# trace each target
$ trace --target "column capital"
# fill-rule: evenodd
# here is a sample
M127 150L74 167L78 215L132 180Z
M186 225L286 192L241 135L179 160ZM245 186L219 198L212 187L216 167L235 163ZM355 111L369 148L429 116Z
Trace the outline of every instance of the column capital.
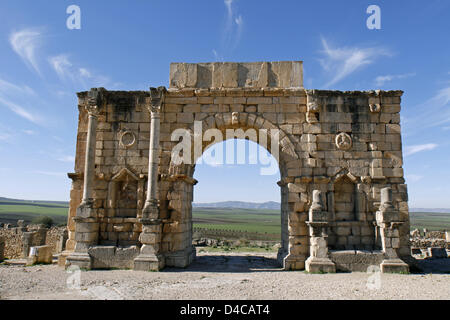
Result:
M99 113L100 109L99 111L102 101L102 92L105 88L92 88L88 93L88 98L87 102L85 106L86 110L90 116L92 116L97 117Z
M150 90L150 105L147 107L150 113L154 114L160 112L165 99L166 89L165 87L161 86L162 87L155 88L151 87Z

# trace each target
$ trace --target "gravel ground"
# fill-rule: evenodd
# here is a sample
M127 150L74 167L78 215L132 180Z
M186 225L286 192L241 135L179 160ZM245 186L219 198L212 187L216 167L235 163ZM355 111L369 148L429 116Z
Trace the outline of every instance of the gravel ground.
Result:
M275 254L247 253L202 253L198 254L197 260L189 267L185 269L168 268L161 272L142 272L127 270L93 271L70 273L55 265L25 267L21 266L5 265L0 266L0 299L158 299L254 299L258 300L271 299L445 299L450 299L450 259L420 262L426 270L441 270L440 274L435 273L402 275L396 274L340 273L332 274L310 274L300 271L282 272L276 265Z

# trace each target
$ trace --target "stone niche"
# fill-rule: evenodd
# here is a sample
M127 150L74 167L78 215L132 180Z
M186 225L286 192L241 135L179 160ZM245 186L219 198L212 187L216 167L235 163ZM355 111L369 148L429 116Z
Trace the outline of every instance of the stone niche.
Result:
M139 187L140 183L140 179L129 170L124 168L110 180L108 190L108 217L135 218L138 216L138 210L139 204L143 201L139 197L139 192L142 188Z
M68 174L72 181L66 249L60 256L60 265L78 265L84 268L124 267L139 270L159 270L164 267L187 267L195 257L195 249L192 245L192 200L196 182L194 178L195 164L179 164L170 157L179 140L173 141L172 134L179 129L195 133L195 121L202 126L202 130L217 129L224 134L229 129L278 130L280 139L278 150L279 158L281 206L281 247L278 253L278 261L285 270L301 270L329 272L336 270L366 270L370 264L379 265L383 271L405 271L410 258L408 198L403 169L400 118L402 91L350 91L312 90L303 88L303 64L300 60L274 62L252 62L172 63L170 69L169 88L159 87L144 91L109 91L101 87L78 93L79 112L75 172ZM212 140L204 139L203 147Z

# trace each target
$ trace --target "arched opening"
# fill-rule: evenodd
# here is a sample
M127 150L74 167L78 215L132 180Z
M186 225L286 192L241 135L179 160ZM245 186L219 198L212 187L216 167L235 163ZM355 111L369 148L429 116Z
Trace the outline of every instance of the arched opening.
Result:
M253 141L241 139L230 139L207 146L202 155L196 162L193 177L199 182L194 186L192 214L193 228L192 238L197 251L196 265L213 267L219 270L252 269L280 268L277 257L282 248L282 233L283 226L287 227L287 218L283 221L284 216L281 210L281 192L280 187L277 183L281 178L278 162L269 152L266 148Z

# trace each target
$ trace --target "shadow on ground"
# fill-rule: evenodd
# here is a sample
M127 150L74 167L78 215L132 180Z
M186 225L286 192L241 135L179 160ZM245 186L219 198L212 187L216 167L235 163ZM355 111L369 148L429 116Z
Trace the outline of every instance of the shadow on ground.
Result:
M178 268L167 267L161 272L228 272L232 273L234 272L238 273L249 272L265 272L278 271L282 270L281 266L278 264L277 259L261 256L231 255L226 255L222 256L218 255L201 255L196 257L192 264L187 267L182 269Z
M427 259L417 259L417 265L416 265L418 269L416 273L424 273L445 274L450 274L450 258L442 259L436 259L431 258Z

